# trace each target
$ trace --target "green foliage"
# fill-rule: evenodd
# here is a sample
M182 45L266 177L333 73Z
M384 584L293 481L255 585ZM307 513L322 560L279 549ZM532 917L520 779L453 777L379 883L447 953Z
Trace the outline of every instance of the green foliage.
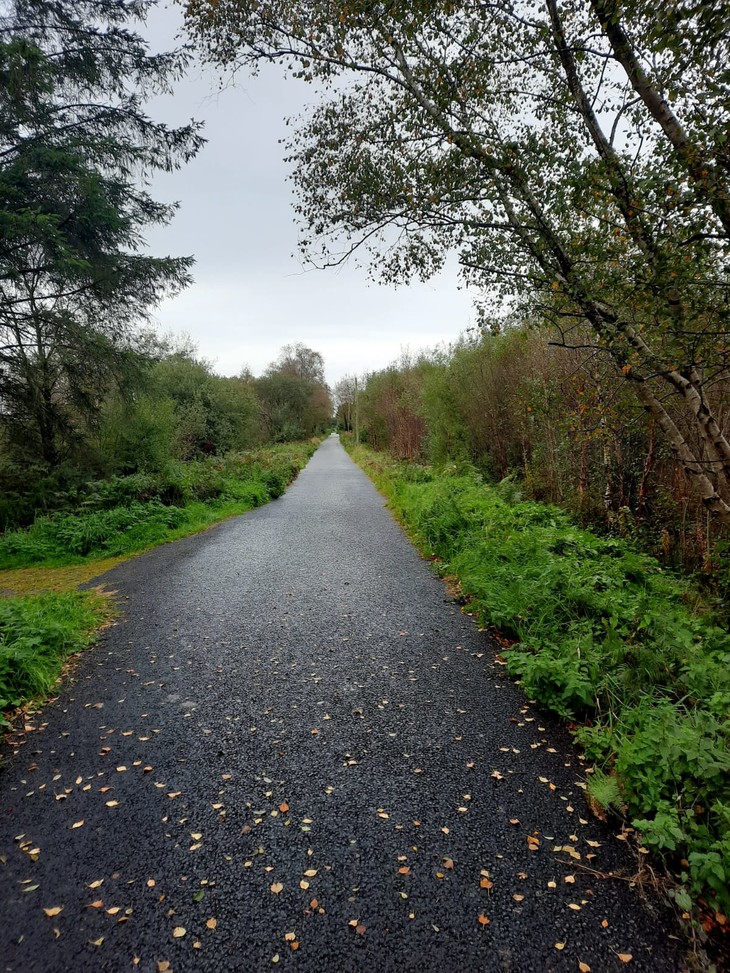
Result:
M3 405L0 422L9 449L23 463L41 463L51 470L82 453L107 395L129 393L128 384L139 373L146 340L139 327L162 298L189 284L191 258L150 257L141 253L145 228L169 222L177 206L156 203L146 190L153 172L175 168L194 156L203 143L196 122L173 129L148 117L142 107L153 95L169 90L188 62L184 50L155 56L133 26L141 23L152 5L151 0L9 0L0 11L0 389Z
M87 647L93 631L103 620L106 613L102 599L93 594L76 592L58 595L46 595L0 600L0 712L20 705L37 696L48 694L54 686L64 660L69 654Z
M441 471L396 462L361 449L357 454L424 551L439 557L441 570L456 577L480 621L516 641L506 653L508 668L529 696L571 720L590 720L576 734L598 769L589 786L593 797L605 806L624 810L647 844L674 865L685 858L684 880L695 895L703 893L724 910L730 906L726 877L730 872L730 844L727 840L730 802L730 634L706 613L689 609L700 603L687 582L680 581L625 539L599 537L577 526L566 512L550 505L521 501L508 486L491 487L453 466Z
M36 564L69 564L91 557L114 556L139 551L171 539L195 532L224 517L251 509L280 496L314 451L315 443L309 442L261 449L247 453L232 453L221 459L211 458L186 463L170 461L160 475L140 474L89 483L76 494L77 507L71 512L60 512L38 517L29 528L5 532L0 538L0 568L20 567Z

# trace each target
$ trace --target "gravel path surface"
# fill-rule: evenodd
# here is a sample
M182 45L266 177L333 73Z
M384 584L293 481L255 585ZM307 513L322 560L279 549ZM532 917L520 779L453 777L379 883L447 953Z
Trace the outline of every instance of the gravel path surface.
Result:
M283 498L261 509L126 563L103 577L118 593L126 614L83 658L59 699L36 717L23 745L5 746L0 795L0 969L10 971L247 971L290 969L320 973L358 971L666 971L684 968L667 916L650 915L630 882L603 874L635 870L625 844L586 811L581 764L561 726L532 707L506 677L488 640L455 604L384 508L384 501L332 436Z

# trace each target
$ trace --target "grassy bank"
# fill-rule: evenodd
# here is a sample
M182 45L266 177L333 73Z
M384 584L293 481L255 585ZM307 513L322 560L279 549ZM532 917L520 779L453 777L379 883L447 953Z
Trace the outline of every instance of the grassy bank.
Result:
M55 566L74 564L90 559L129 555L196 532L229 516L247 511L280 496L312 454L318 443L291 443L187 463L169 462L162 473L141 474L88 483L71 496L64 497L61 509L37 518L29 528L4 532L0 537L0 570L40 565Z
M154 476L141 474L88 484L72 497L62 498L64 508L37 518L30 527L0 534L0 591L11 597L0 598L0 713L51 694L67 656L88 646L96 629L110 616L109 601L97 592L79 592L75 588L135 553L199 531L227 517L250 510L280 496L315 451L317 441L282 445L190 463L171 463L163 473Z
M690 586L663 571L657 562L621 539L602 538L576 526L566 513L549 505L522 501L513 483L487 486L473 472L452 467L439 470L397 462L359 447L353 454L389 499L392 508L425 554L438 556L442 573L456 577L478 620L514 642L505 653L510 673L519 678L528 696L580 725L575 732L596 767L589 779L589 800L624 815L640 833L644 844L661 857L680 882L672 893L682 909L701 896L711 908L728 912L730 898L730 635L708 615Z

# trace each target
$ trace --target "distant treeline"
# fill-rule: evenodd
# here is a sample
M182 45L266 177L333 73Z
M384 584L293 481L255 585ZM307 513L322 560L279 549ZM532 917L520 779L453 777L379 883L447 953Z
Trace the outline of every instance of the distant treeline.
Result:
M486 332L465 336L452 347L409 356L361 381L356 408L354 382L346 379L337 388L339 426L352 429L357 414L362 440L398 458L436 463L465 462L472 464L491 481L513 478L527 497L556 503L576 513L584 523L626 535L638 535L664 563L718 573L728 538L727 529L712 519L652 418L643 412L627 383L621 381L610 358L595 349L555 347L542 328L518 324L496 333ZM708 390L714 411L724 419L724 433L730 431L730 389L727 382L718 382ZM678 408L673 419L701 456L703 445Z
M150 337L146 350L128 353L125 368L98 389L97 395L81 403L59 383L41 413L32 408L7 410L0 417L0 531L32 523L38 513L65 508L83 483L139 473L162 474L169 464L250 449L267 443L295 441L323 432L331 423L332 401L325 381L322 355L300 344L283 348L280 355L258 379L245 370L238 377L222 377L188 344L176 347Z

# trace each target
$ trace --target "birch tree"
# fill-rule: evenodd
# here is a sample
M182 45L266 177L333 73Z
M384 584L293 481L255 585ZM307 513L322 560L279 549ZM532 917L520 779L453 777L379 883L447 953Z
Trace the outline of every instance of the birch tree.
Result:
M715 384L728 382L729 228L730 43L718 4L673 0L656 13L642 0L543 0L538 4L509 0L488 3L477 0L187 0L187 23L208 57L223 67L256 69L260 61L279 61L294 79L316 83L319 105L295 126L289 143L305 257L319 266L335 264L352 255L369 259L376 273L390 282L431 276L456 249L465 277L506 313L550 321L563 345L590 344L613 361L617 381L628 381L714 516L730 520L730 443L712 402Z

